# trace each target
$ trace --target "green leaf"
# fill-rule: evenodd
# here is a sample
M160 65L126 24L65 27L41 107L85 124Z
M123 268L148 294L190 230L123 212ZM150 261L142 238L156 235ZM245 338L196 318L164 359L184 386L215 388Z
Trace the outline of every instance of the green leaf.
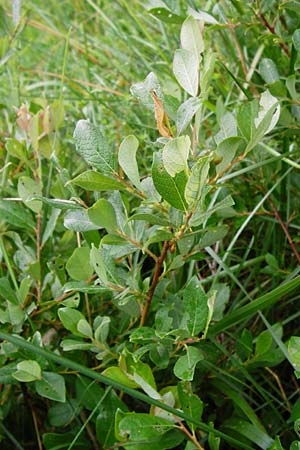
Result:
M138 167L136 159L136 154L139 144L139 143L136 137L132 135L125 138L122 142L119 149L118 157L119 163L124 172L132 183L141 191L141 187Z
M293 364L294 369L300 372L300 337L296 336L292 336L289 340L288 345L288 352L291 360Z
M199 397L193 393L191 387L190 383L185 381L178 382L177 388L179 401L182 409L185 413L192 417L196 420L200 420L202 415L203 409L203 403ZM191 423L187 423L193 432L195 431L195 426Z
M104 394L104 389L97 383L93 380L79 374L76 378L75 386L76 390L76 398L80 406L81 406L91 411L95 409L97 405L99 400Z
M194 373L196 365L200 361L204 358L203 354L195 347L187 346L186 349L186 355L179 357L175 364L174 369L174 374L180 379L186 381L192 381L194 377Z
M156 7L158 8L152 8L147 11L162 21L168 23L173 23L180 24L183 22L184 18L181 16L174 14L173 12L166 8L160 7Z
M159 82L156 75L151 71L147 76L143 82L137 83L131 86L130 90L132 95L138 98L139 100L147 109L154 110L154 103L151 95L151 91L155 91L156 95L161 99L162 98L162 94Z
M267 434L256 426L244 420L240 419L234 419L231 419L224 424L224 428L231 430L233 430L237 433L248 439L261 449L266 450L270 448L274 442L272 438Z
M187 179L184 172L177 174L174 178L170 176L164 167L161 154L157 152L154 156L152 170L152 174L154 185L157 190L162 197L171 205L180 210L186 210L186 204L184 196L184 191Z
M92 124L87 120L80 120L77 124L74 133L74 139L77 151L87 163L101 172L110 174L115 173L116 163L114 155L112 151L109 147L104 137L98 128Z
M67 212L64 218L64 226L69 230L71 230L77 232L83 232L93 230L98 230L99 226L96 225L89 219L87 210L83 209L80 210L72 211Z
M39 380L42 378L40 365L36 361L32 360L26 360L17 364L17 371L12 374L13 377L19 381L24 382L29 382L37 380Z
M193 18L195 17L189 16L183 23L181 28L180 39L182 48L194 54L197 59L199 64L201 58L200 54L204 51L204 43L202 35L200 29L200 25L198 21Z
M12 227L16 227L28 229L34 229L35 227L32 217L31 213L25 209L23 205L18 202L7 200L0 200L0 221L8 222Z
M197 201L199 201L201 196L204 185L208 182L208 175L210 164L210 157L204 156L197 161L192 168L192 170L187 182L185 189L185 199L191 208Z
M222 160L217 164L216 171L218 175L223 172L233 160L240 145L243 144L245 145L245 142L243 138L236 136L227 138L220 142L216 150L216 156Z
M173 62L173 72L178 82L185 91L192 96L196 97L198 92L199 86L199 75L198 73L199 63L198 59L195 54L185 49L177 49L175 52Z
M260 107L259 112L257 117L254 121L256 129L255 133L253 135L252 140L257 143L263 135L267 134L272 131L279 119L280 113L280 106L278 102L277 98L271 95L269 91L265 91L261 96L259 104Z
M194 10L193 8L189 7L188 8L188 13L195 18L195 19L203 22L209 24L217 25L219 22L210 14L204 11L198 10Z
M35 387L38 394L51 400L62 402L66 402L65 382L63 376L55 373L49 372L43 372L41 380L35 382Z
M54 427L64 427L68 425L76 416L79 412L78 405L75 399L71 399L69 402L56 404L49 408L47 417L51 426Z
M183 301L184 311L188 314L187 324L187 328L192 337L196 336L202 331L203 331L207 322L208 314L208 299L199 281L195 275L189 282L186 286L183 291Z
M198 226L207 220L215 213L222 210L227 208L233 206L235 203L230 194L223 199L212 207L205 211L203 209L201 204L199 204L199 208L196 208L195 212L190 221L190 225L193 226Z
M170 226L170 222L166 219L156 214L144 213L136 213L129 218L128 221L135 220L140 221L144 221L152 225Z
M214 136L215 141L219 146L220 143L228 138L234 137L238 137L236 117L232 113L227 111L226 113L221 116L219 120L220 124L220 129L218 133ZM222 112L218 113L222 115Z
M205 55L204 65L201 71L200 82L200 88L201 92L200 96L203 100L204 99L208 97L210 84L213 76L215 64L217 58L217 54L210 51L209 53Z
M97 316L95 320L94 321L94 328L95 332L94 333L95 339L99 342L103 344L106 342L109 332L109 331L111 320L109 316Z
M92 223L96 224L100 228L106 228L108 232L116 230L118 226L117 224L116 215L113 205L107 200L101 197L91 208L88 209L88 216Z
M75 201L56 198L48 198L41 196L36 196L37 199L42 201L44 203L56 209L63 210L74 210L72 209L78 210L82 210L83 208L80 204Z
M9 280L5 277L1 277L0 280L0 297L2 297L11 303L15 305L19 305L19 301L16 294L14 289L11 286Z
M124 437L128 437L132 442L137 442L144 443L144 449L148 448L147 441L153 442L153 440L157 440L161 438L163 434L164 434L171 429L174 428L174 424L167 420L147 414L127 413L124 418L120 421L119 426L119 431L120 435ZM157 446L153 447L160 450L165 447ZM153 443L151 447L152 449Z
M16 139L11 138L7 138L5 143L5 147L8 153L12 156L21 160L25 161L27 158L26 156L25 145Z
M66 264L66 269L70 277L77 281L86 281L91 277L93 273L93 269L89 261L90 249L87 247L79 247L74 250L72 254L68 260Z
M34 180L26 176L21 176L18 181L18 193L25 205L29 207L33 211L37 213L41 210L42 206L42 202L39 200L31 200L30 197L41 196L42 192L40 185Z
M127 189L124 185L118 181L114 179L99 173L95 171L90 170L82 173L72 180L66 184L74 184L86 190L91 191L99 191L118 190L122 191Z
M86 342L73 339L63 339L61 343L61 346L63 350L64 351L84 350L82 351L90 350L94 347L93 344L88 343Z
M199 98L191 97L183 103L180 106L176 114L176 122L177 134L179 135L183 133L183 132L187 127L190 123L193 117L199 109L201 105L201 101Z
M7 301L4 310L0 309L0 322L3 323L9 323L13 325L18 325L22 323L25 317L25 313L21 306L22 305L16 305L11 303Z
M77 324L77 329L80 334L88 338L93 338L93 333L92 329L90 325L87 321L86 319L80 319Z
M113 391L111 391L101 404L99 407L99 413L96 419L96 432L97 438L102 445L102 449L103 448L107 449L113 447L116 441L116 437L114 431L115 415L118 409L120 410L127 411L127 407L125 405Z
M162 157L164 166L169 175L173 177L178 173L182 171L187 171L187 162L189 154L191 144L189 136L182 136L173 139L168 142L164 147L162 153Z
M108 279L106 270L105 266L105 262L102 253L101 245L98 249L92 244L92 247L90 251L90 262L92 266L99 278L101 282L105 284L108 283Z
M58 315L64 327L68 330L75 335L82 337L85 337L78 329L77 327L80 320L85 320L85 318L82 313L75 309L68 307L65 307L58 309Z
M280 78L276 65L272 59L267 58L263 58L260 63L259 66L259 70L260 74L264 80L267 84L271 84L279 80Z
M297 52L300 52L300 29L296 29L298 30L295 30L292 36L292 41L295 48ZM299 5L300 7L300 4Z
M134 389L138 387L138 384L127 376L127 374L117 366L110 366L102 372L102 376L103 375L128 387Z
M144 248L146 248L150 245L154 243L160 242L172 239L173 235L172 233L165 230L157 230L157 231L153 233L150 237L145 243L143 247Z

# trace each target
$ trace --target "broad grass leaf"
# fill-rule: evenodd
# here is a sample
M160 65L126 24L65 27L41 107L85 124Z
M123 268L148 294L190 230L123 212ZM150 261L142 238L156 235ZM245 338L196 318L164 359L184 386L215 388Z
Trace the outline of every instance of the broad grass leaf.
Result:
M157 152L154 156L152 170L152 174L154 185L157 190L164 200L165 200L171 205L180 210L186 210L186 204L184 196L184 191L187 179L187 178L184 172L177 174L174 178L169 175L164 166L161 154Z
M120 165L124 172L132 183L140 190L141 190L140 178L139 173L138 167L136 159L136 154L138 147L139 143L136 137L132 135L125 138L122 142L119 148L118 159Z
M56 373L48 372L42 372L42 379L35 382L35 387L38 394L51 400L59 402L66 402L66 395L65 382L63 376Z
M77 151L89 165L98 169L101 173L112 174L115 172L116 166L116 160L115 156L98 127L92 124L87 120L79 120L77 123L74 133L74 139Z
M195 97L197 96L199 87L199 76L198 69L199 63L198 59L195 54L188 50L184 49L177 49L174 56L173 63L173 72L178 82L185 91L192 96Z

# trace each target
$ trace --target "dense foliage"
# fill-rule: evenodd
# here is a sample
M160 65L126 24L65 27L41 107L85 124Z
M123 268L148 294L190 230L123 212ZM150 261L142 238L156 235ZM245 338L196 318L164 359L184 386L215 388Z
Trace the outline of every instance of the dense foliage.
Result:
M6 2L0 7L0 57L1 79L0 152L3 163L0 170L0 339L0 431L1 449L123 449L150 450L179 449L299 449L300 407L298 379L300 370L299 293L300 277L299 233L300 27L300 3L296 1L237 1L167 0L131 1L85 0Z

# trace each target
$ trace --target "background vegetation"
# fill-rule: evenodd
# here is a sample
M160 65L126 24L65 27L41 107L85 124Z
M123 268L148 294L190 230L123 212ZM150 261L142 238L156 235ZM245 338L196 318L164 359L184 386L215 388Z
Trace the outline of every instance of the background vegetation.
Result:
M299 1L265 1L135 0L12 1L4 0L0 8L0 155L3 162L0 173L0 321L1 325L0 384L0 442L3 449L175 449L228 448L297 449L300 415L298 376L300 369L299 307L299 234L300 8ZM184 78L174 59L186 51L193 55ZM201 90L189 83L195 58L199 60ZM186 41L196 43L196 53L186 47ZM178 150L182 160L172 156ZM168 142L178 145L169 149Z

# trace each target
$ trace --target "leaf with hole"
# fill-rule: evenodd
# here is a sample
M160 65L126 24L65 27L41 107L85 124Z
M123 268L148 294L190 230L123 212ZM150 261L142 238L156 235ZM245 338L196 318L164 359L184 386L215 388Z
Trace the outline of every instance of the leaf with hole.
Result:
M35 387L37 392L40 396L45 397L51 400L64 403L66 400L66 391L64 377L56 373L48 372L42 372L42 379L35 382Z

